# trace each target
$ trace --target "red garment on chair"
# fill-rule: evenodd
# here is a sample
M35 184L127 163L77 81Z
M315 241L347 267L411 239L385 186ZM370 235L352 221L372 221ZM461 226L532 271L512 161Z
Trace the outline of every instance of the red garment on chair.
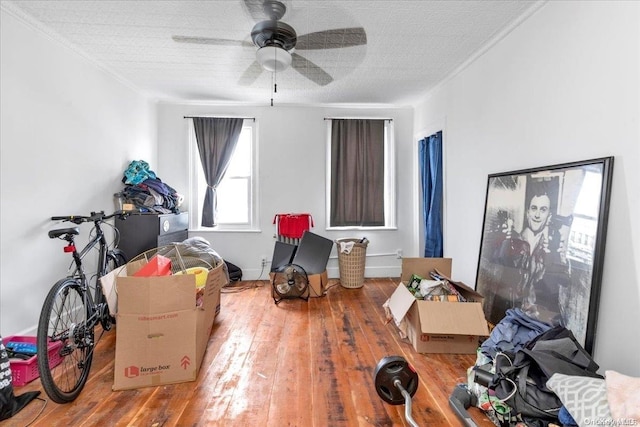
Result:
M301 238L305 231L309 230L310 228L314 226L313 220L311 215L307 213L292 213L288 214L276 214L272 223L277 224L277 233L279 236L298 239Z

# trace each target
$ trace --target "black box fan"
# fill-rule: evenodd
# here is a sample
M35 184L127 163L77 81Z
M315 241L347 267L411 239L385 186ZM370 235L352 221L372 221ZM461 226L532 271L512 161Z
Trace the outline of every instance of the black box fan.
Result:
M300 266L296 264L286 264L280 272L276 272L273 274L272 285L272 294L275 304L277 304L284 299L300 298L306 300L309 298L309 285L308 276L305 270Z

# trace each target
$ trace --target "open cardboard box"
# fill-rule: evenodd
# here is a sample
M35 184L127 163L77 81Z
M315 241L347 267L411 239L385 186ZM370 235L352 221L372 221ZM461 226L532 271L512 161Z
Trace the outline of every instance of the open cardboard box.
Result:
M404 284L410 280L412 273L428 279L431 271L437 270L442 276L450 277L452 260L448 258L402 258L402 267L401 282L385 305L399 329L401 337L407 337L417 352L424 353L441 353L474 354L478 348L480 336L488 336L489 332L482 308L483 297L474 290L461 282L450 282L469 302L453 302L417 300Z
M214 320L220 309L220 290L228 282L222 264L208 272L201 305L196 306L196 276L191 274L151 277L136 277L132 276L145 262L127 264L100 279L112 313L116 315L116 347L113 390L123 390L196 380L211 333Z

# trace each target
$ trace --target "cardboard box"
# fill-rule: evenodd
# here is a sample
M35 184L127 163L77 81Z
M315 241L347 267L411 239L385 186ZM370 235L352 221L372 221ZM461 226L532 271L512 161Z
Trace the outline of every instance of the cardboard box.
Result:
M124 265L113 270L108 274L104 276L99 279L103 294L106 298L110 314L115 317L117 313L117 301L116 281L117 277L122 277L127 276L127 265Z
M410 279L412 274L416 274L424 278L429 278L430 271L437 270L442 276L451 277L451 259L445 258L403 258L401 282L385 305L400 331L402 337L407 337L417 352L424 353L439 353L472 354L476 353L479 336L488 336L489 332L482 308L483 297L474 290L461 282L450 282L469 302L429 301L417 300L404 284Z
M328 277L326 269L322 274L316 274L308 275L309 284L310 290L310 297L323 297L328 281Z
M113 282L117 298L116 347L113 390L121 390L191 381L196 379L207 346L213 323L220 307L220 291L227 281L222 264L208 273L201 306L196 307L196 277L192 274L152 277L132 277L139 266L130 263L124 268L110 273L116 280L101 280L102 284Z

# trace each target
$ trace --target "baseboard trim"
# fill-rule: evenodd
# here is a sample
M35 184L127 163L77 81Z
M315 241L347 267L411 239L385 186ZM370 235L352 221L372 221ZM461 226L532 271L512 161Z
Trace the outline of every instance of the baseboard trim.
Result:
M401 266L374 266L370 267L365 267L365 277L376 278L395 277L399 278L401 274ZM269 280L269 271L260 269L243 269L243 280ZM328 279L339 279L339 271L338 267L327 267Z

